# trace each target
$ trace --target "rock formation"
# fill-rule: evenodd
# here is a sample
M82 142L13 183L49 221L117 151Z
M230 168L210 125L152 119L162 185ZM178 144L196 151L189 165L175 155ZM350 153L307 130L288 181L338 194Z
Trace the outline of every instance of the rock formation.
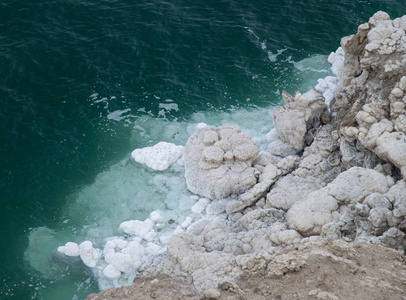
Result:
M175 276L166 269L153 267L136 277L133 286L108 289L96 294L90 294L86 300L115 299L126 300L139 299L154 300L152 299L183 300L217 299L222 300L237 299L241 300L248 299L266 300L271 299L382 299L404 299L406 269L405 264L400 254L394 250L378 245L369 245L365 243L347 242L340 240L310 240L306 239L299 243L296 248L286 248L276 253L261 252L250 260L240 261L243 268L237 281L231 281L226 278L220 281L216 287L209 287L199 293L194 286L192 277L183 276Z
M314 90L293 96L282 93L287 105L274 109L273 116L275 129L267 135L270 143L267 149L258 153L258 149L248 133L242 133L238 126L226 125L199 129L188 141L184 150L185 177L189 190L198 195L190 217L177 229L167 245L166 253L157 255L153 267L134 280L145 285L102 291L99 296L91 295L89 299L127 299L124 293L141 293L143 288L151 293L161 293L168 281L177 284L174 290L184 293L167 294L168 299L276 299L284 298L317 299L381 298L404 299L406 291L404 252L406 245L406 75L406 16L393 20L384 12L377 12L367 23L360 25L356 34L342 39L340 49L333 55L333 70L337 77L320 81L329 91ZM77 247L70 244L59 250L68 255L77 253ZM325 94L331 99L329 108L325 103Z
M186 183L189 190L199 195L213 199L221 199L233 194L237 195L245 191L256 183L256 169L252 167L252 163L258 154L258 149L251 137L249 133L242 133L240 128L236 125L224 125L219 127L208 127L200 129L190 137L186 144L184 158Z

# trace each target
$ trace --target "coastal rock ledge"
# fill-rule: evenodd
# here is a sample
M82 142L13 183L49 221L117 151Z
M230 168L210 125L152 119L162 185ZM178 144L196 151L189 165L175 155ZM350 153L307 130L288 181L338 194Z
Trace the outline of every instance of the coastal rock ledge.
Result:
M274 129L268 134L269 146L260 152L249 134L234 125L200 128L187 142L183 154L186 182L190 191L196 195L197 203L192 207L191 216L170 239L165 252L159 252L147 267L138 274L131 286L109 289L89 295L89 299L406 299L406 266L405 262L406 228L406 16L391 20L388 14L380 11L373 15L368 22L359 26L356 34L341 39L341 47L329 57L336 58L333 69L336 79L319 79L319 87L327 80L337 83L334 90L322 90L314 89L302 94L298 92L293 96L283 92L286 105L273 110ZM73 253L79 253L81 249L75 247Z

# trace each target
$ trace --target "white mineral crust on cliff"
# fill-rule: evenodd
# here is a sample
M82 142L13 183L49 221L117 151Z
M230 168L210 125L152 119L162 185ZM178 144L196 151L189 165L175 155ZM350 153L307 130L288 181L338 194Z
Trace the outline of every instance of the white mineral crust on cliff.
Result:
M342 205L355 204L362 201L364 198L372 193L385 193L389 188L386 178L384 175L374 170L366 169L357 167L353 167L347 171L343 172L333 181L323 188L311 193L304 199L294 203L287 213L287 220L289 227L296 230L300 233L305 236L320 234L322 226L334 220L333 214Z
M305 138L306 134L310 128L319 126L321 116L325 114L327 110L327 105L325 104L325 100L321 92L313 89L304 94L297 92L294 97L293 97L285 92L283 94L286 104L284 107L276 107L273 112L274 125L282 141L292 146L297 151L301 151L305 145Z

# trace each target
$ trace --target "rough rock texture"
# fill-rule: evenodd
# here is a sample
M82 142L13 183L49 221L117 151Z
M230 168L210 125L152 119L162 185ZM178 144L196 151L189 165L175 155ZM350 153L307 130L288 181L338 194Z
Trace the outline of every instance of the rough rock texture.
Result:
M232 194L239 194L256 184L257 180L255 175L256 169L252 167L252 163L258 154L258 149L251 137L249 133L242 133L238 125L224 125L219 127L208 127L200 129L193 135L189 139L186 144L184 157L185 171L185 176L188 189L194 193L213 199L217 199L224 198Z
M323 187L324 183L320 179L313 177L306 177L304 178L290 174L286 176L281 178L267 195L267 206L285 210L285 211L291 208L294 203L305 198L308 194ZM296 188L292 188L293 185Z
M302 150L306 142L310 142L312 129L317 128L320 124L320 119L322 115L326 115L327 107L325 100L321 92L317 90L311 90L302 95L300 92L296 92L294 98L285 91L283 94L286 104L284 107L276 107L273 112L274 125L282 141L292 146L295 150L299 151ZM308 140L306 141L306 136Z
M356 204L363 201L366 197L373 193L382 194L389 190L387 179L384 175L374 170L354 167L342 173L325 187L311 193L301 201L294 203L287 213L287 221L290 227L296 230L305 236L314 235L320 235L322 226L335 220L339 220L343 214L338 211L340 207L354 206Z
M243 269L236 281L230 281L224 278L215 286L207 289L200 293L195 289L189 276L178 276L168 275L166 269L152 269L148 272L144 272L136 277L133 286L109 289L97 294L90 294L86 300L115 299L127 300L134 299L166 299L170 300L181 299L218 299L222 300L237 299L255 299L259 300L280 299L405 299L406 287L406 267L402 256L394 250L378 245L369 245L362 243L350 243L340 240L326 241L310 240L302 243L295 249L287 249L277 254L264 252L248 260L240 261Z
M359 26L357 34L342 39L341 43L345 53L343 72L339 78L341 84L335 94L335 101L332 107L333 115L338 116L344 115L340 125L340 132L348 145L356 147L360 144L384 160L399 168L403 176L406 174L406 139L405 132L406 76L406 38L405 34L406 26L406 16L393 20L385 12L378 12L365 24Z
M180 226L170 240L165 255L158 256L148 274L137 277L133 287L104 291L98 296L92 294L88 299L129 299L126 293L134 293L142 299L334 299L406 299L406 265L404 259L406 244L406 75L406 16L393 20L384 12L377 12L367 23L360 25L356 34L342 39L342 47L330 56L336 77L323 80L325 88L331 86L334 90L320 92L315 90L293 96L282 93L287 105L275 109L273 115L275 129L267 135L269 146L260 153L248 134L241 132L238 126L227 125L200 129L188 140L184 153L186 182L189 190L205 198L197 198L191 212L200 214L199 218L191 217ZM329 95L330 109L324 103L324 95ZM70 244L60 249L70 254Z

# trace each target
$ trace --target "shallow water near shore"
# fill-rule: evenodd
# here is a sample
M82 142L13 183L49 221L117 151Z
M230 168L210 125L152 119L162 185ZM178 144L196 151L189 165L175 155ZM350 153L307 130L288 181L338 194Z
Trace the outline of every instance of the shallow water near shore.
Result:
M330 74L327 56L338 47L341 37L352 33L377 10L385 10L394 18L404 14L403 6L395 1L348 1L333 3L325 1L299 2L289 1L248 3L243 1L200 2L130 1L53 1L29 3L8 0L0 5L0 64L4 73L0 81L0 95L3 105L0 113L3 166L1 173L2 224L1 231L2 260L0 299L84 299L87 294L98 291L98 281L89 270L78 261L54 256L57 247L69 241L80 242L88 238L97 243L107 237L119 234L117 225L129 219L145 219L152 210L172 211L182 220L177 212L182 205L187 207L190 194L185 187L181 167L157 173L131 160L130 153L133 149L150 146L162 141L183 145L200 122L215 125L233 123L250 132L260 147L266 147L265 135L272 127L271 108L281 103L281 91L304 91L316 85L318 79Z

